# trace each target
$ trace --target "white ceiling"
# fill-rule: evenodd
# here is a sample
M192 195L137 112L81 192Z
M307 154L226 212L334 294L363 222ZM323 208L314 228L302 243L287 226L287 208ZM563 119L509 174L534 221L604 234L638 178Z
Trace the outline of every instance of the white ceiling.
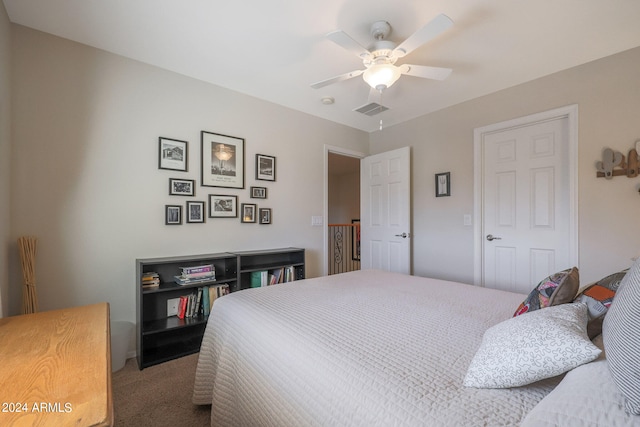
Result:
M243 0L3 0L10 21L147 63L365 131L377 131L380 119L388 126L471 99L635 47L640 45L640 0L376 0ZM366 47L371 43L370 25L377 20L387 20L394 29L389 39L400 42L440 13L448 15L454 22L454 27L397 62L454 68L451 77L441 82L405 76L383 93L381 103L391 109L371 118L352 110L367 103L369 87L359 76L321 89L312 89L309 84L364 67L357 57L325 38L326 33L339 28ZM334 105L323 105L320 99L329 95L335 99Z

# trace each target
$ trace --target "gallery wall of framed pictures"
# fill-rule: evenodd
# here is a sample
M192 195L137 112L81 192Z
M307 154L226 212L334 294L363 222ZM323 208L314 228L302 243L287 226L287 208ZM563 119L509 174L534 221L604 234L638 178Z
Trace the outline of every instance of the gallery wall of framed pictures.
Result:
M165 225L175 225L205 223L208 219L212 221L220 219L239 218L241 223L255 223L265 225L272 223L272 209L258 204L255 199L268 200L268 188L261 184L249 186L248 200L243 200L246 183L246 172L247 158L244 138L206 131L200 131L200 193L205 192L195 200L197 183L195 179L181 177L177 175L169 178L169 196L176 199L176 203L165 204ZM175 172L189 173L189 141L164 137L158 137L158 169L169 170ZM276 156L264 154L255 154L255 181L276 181ZM179 204L178 198L190 198Z

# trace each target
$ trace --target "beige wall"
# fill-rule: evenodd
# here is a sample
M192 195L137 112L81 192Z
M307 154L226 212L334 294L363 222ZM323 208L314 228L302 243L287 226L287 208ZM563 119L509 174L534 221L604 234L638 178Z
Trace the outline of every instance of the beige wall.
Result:
M10 237L10 189L11 113L10 109L11 93L11 26L4 5L0 2L0 239L1 243L0 248L0 317L8 313L9 249L12 245Z
M474 212L473 178L474 170L473 147L473 132L475 128L575 103L579 105L579 248L581 279L582 284L629 266L631 257L640 254L640 232L637 226L640 209L640 178L617 177L610 181L596 177L595 163L599 160L603 149L609 147L627 154L640 136L640 82L638 78L640 67L640 47L619 54L448 108L372 134L370 138L370 150L372 154L408 145L412 147L412 179L413 261L415 274L473 283L473 226L463 226L463 216ZM452 197L434 198L434 173L451 171Z
M356 151L367 151L369 134L271 104L209 84L19 26L12 27L15 47L13 119L15 142L12 157L12 238L29 233L39 237L37 268L39 294L42 310L105 301L111 302L112 319L135 320L135 258L294 246L307 248L307 276L318 276L322 271L323 229L311 226L311 215L323 215L324 143ZM168 195L169 177L200 180L200 130L246 138L246 190L238 190L197 186L194 200L207 201L207 194L237 194L240 202L258 202L258 206L273 208L273 225L241 224L239 219L208 219L205 224L164 225L164 204L184 204L188 198ZM158 136L189 141L189 172L185 173L158 169ZM274 155L277 159L277 182L255 181L255 153ZM12 314L19 306L17 264L13 263L10 299ZM249 187L253 185L268 186L268 200L249 199Z

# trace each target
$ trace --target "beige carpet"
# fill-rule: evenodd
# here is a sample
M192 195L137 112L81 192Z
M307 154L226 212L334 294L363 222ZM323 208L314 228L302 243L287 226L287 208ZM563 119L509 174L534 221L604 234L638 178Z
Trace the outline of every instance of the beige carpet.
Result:
M128 359L124 368L112 374L112 381L115 427L164 426L182 426L197 427L210 425L210 406L197 406L192 404L191 400L198 354L195 354L141 370L138 370L136 359Z

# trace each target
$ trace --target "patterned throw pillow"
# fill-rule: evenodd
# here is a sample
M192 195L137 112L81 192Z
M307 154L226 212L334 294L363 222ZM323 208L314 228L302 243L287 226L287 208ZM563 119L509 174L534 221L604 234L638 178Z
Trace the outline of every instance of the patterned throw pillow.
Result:
M579 293L574 301L586 303L588 307L589 322L587 326L588 338L593 339L602 332L602 322L612 302L616 292L621 282L629 269L610 275L589 286Z
M521 386L556 376L597 358L602 351L589 340L586 333L587 307L582 303L568 303L533 312L525 316L513 317L488 329L484 334L481 344L468 369L464 382L464 386L479 388L507 388Z
M640 415L640 280L640 258L634 264L622 280L613 302L603 322L603 339L609 367L615 383L620 391L625 397L625 410L631 414Z
M551 306L572 302L579 288L579 274L577 266L551 275L540 282L520 305L514 314L514 317L528 312Z

